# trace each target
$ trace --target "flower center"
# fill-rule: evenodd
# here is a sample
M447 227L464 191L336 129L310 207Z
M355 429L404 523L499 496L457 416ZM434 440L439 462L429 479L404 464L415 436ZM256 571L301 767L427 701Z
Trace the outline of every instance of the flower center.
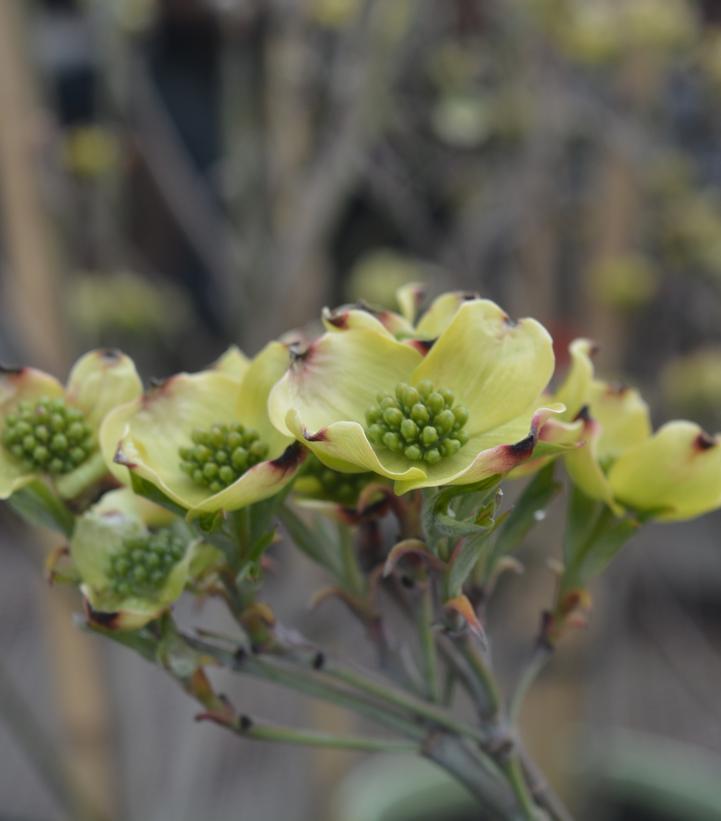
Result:
M374 479L374 474L368 472L360 473L344 473L331 469L322 464L313 454L309 454L304 467L304 476L311 478L316 485L308 495L336 502L342 505L350 506L355 504L361 491L368 483Z
M70 472L87 460L94 449L91 430L80 410L66 405L63 399L43 397L34 403L22 400L6 418L2 436L2 444L14 457L24 462L31 468L55 474L64 474Z
M257 431L246 429L242 424L224 425L213 425L209 430L194 430L191 437L194 446L180 448L181 468L197 485L209 488L212 493L217 493L234 482L250 468L266 459L268 454L268 446L260 440Z
M456 404L453 392L444 388L436 389L429 380L423 380L416 387L401 382L395 389L395 394L378 394L377 403L366 412L368 438L375 445L403 455L410 461L437 464L442 458L454 455L469 438L463 429L468 419L468 411L464 406Z
M134 596L139 597L147 597L157 593L166 581L174 565L183 558L186 549L183 541L166 528L145 537L132 538L124 542L121 549L111 558L109 575L112 591L120 597Z

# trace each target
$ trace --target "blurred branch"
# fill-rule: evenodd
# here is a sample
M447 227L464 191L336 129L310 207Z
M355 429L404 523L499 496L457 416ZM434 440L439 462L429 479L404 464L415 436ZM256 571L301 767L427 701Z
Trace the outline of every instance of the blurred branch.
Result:
M0 135L0 197L10 266L5 282L6 319L11 322L22 352L38 366L58 372L64 368L67 360L66 338L62 324L60 289L51 233L40 199L38 173L38 129L41 119L34 97L33 84L27 62L20 16L20 4L11 1L0 3L0 109L3 119Z
M145 162L148 173L152 176L170 211L212 277L210 291L215 298L215 308L228 329L235 320L233 296L239 269L235 262L241 255L241 249L232 226L210 195L208 186L192 166L145 65L139 57L132 57L129 68L132 89L133 139Z

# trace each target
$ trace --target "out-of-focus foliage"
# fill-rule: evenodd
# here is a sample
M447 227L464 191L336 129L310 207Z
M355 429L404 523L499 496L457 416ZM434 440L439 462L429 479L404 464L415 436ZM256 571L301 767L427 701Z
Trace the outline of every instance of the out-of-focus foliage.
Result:
M78 332L91 339L98 338L105 332L149 337L168 336L178 333L189 320L192 310L187 298L179 289L166 282L156 282L131 271L121 271L112 273L79 273L74 280L68 298L68 309L73 325Z

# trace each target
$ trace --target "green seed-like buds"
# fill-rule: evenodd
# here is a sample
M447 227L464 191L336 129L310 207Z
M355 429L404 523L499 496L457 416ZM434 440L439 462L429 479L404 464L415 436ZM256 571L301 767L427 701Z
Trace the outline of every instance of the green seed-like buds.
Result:
M130 596L142 598L151 597L163 587L174 565L182 559L185 553L185 543L168 529L162 529L146 537L133 538L124 542L121 549L111 559L108 574L112 591L119 597L126 598Z
M373 474L368 472L351 474L344 473L327 468L312 454L308 454L303 472L304 476L313 478L318 483L318 491L313 491L313 495L347 506L353 506L357 502L359 494L365 486L376 478Z
M455 454L469 439L463 429L468 419L468 411L463 405L454 405L455 399L453 392L446 388L436 389L427 379L414 386L402 383L395 388L395 395L379 394L375 405L366 412L368 438L373 444L396 453L401 453L412 462L424 461L428 464L435 464L445 457Z
M57 474L69 473L87 460L94 450L91 431L80 409L67 406L62 398L42 397L34 403L24 400L6 417L1 441L6 450L31 469Z
M250 468L266 459L268 454L268 446L259 440L258 432L251 430L247 430L241 423L231 425L215 425L207 431L195 430L191 437L194 446L180 448L181 468L196 484L208 488L214 495L233 483Z

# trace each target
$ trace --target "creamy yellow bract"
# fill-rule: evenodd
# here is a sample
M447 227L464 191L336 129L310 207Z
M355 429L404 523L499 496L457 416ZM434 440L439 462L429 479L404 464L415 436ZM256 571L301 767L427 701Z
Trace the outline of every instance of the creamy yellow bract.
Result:
M625 508L662 521L684 520L704 513L721 506L721 449L718 437L709 436L697 424L686 421L671 421L653 433L648 406L636 389L611 385L595 378L591 358L592 345L586 340L578 340L571 346L572 366L561 396L571 410L579 414L584 426L585 445L568 453L565 458L568 472L572 480L586 495L604 502L620 515Z
M291 436L280 433L270 422L267 411L267 400L270 389L287 367L288 353L285 345L273 341L246 367L241 358L233 354L232 358L241 368L222 368L193 374L179 374L151 389L143 396L118 408L108 416L101 430L101 445L104 456L122 481L129 481L127 470L149 482L166 497L191 515L236 510L274 495L293 479L305 455ZM268 448L267 458L247 470L235 481L217 493L199 485L183 469L180 453L192 444L193 430L222 425L228 426L239 422L255 430Z
M22 406L34 415L39 406L47 401L77 414L89 431L89 440L86 455L72 470L50 471L51 459L46 460L47 469L43 469L43 462L33 464L14 454L7 446L0 444L0 499L8 498L16 491L43 475L52 475L52 480L59 494L66 498L73 498L108 472L98 446L98 433L104 418L115 407L142 394L142 385L132 361L126 356L116 350L96 350L88 353L78 360L72 369L65 387L51 375L29 367L0 371L0 429L4 430ZM54 436L52 418L45 424L37 424L29 434L37 447L49 448ZM69 442L66 449L71 449L73 442Z
M108 493L78 520L70 545L71 556L82 580L81 587L91 621L109 629L127 630L138 629L159 616L180 596L188 580L191 564L199 545L198 541L174 534L166 526L172 523L172 515L136 496L127 488Z
M298 356L269 395L269 414L278 429L301 440L323 463L334 469L350 472L370 471L393 480L398 493L431 486L474 483L495 474L504 474L531 457L541 429L548 418L564 408L559 405L542 405L541 396L553 372L554 362L551 339L545 328L531 318L515 323L492 301L447 295L436 300L431 309L434 330L442 328L436 340L427 345L399 340L369 312L353 309L335 316L334 330L323 335ZM401 383L417 386L425 382L450 392L469 412L465 428L467 440L456 452L445 455L434 464L421 464L400 453L371 443L366 428L366 412L383 394L393 394Z

